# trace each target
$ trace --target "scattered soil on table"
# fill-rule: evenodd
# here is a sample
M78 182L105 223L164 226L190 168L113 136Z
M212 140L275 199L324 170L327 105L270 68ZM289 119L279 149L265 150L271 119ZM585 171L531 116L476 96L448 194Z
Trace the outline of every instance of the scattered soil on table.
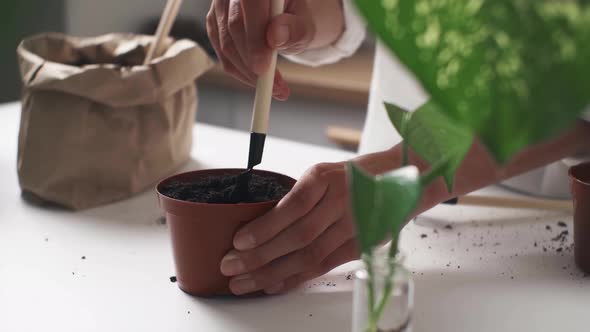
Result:
M565 230L566 231L563 231L555 237L550 240L564 243L563 242L567 241L567 236L569 235L569 231Z
M550 225L546 225L545 229L546 227L546 230L551 231L552 229Z
M427 234L421 234L420 236L422 239L427 238Z
M169 278L171 283L176 283L177 281L177 277L175 276L173 276Z
M453 228L453 226L449 224L444 227L444 228L448 230L452 230Z
M159 225L166 225L167 222L166 217L161 217L157 219L156 222Z
M307 289L309 289L321 287L335 287L338 285L334 282L330 281L320 281L310 284L307 285ZM347 280L349 280L348 277ZM352 276L351 277L352 279Z
M282 198L289 192L288 188L277 182L276 178L268 177L264 177L253 173L249 182L248 196L237 202L233 199L237 184L238 175L220 176L203 178L198 181L189 183L177 182L171 182L161 188L161 193L171 198L190 202L216 204L256 203L278 200Z
M558 226L563 228L567 228L567 224L565 222L561 221L560 221L556 224L558 224Z
M82 260L86 260L86 256L82 256L81 258Z

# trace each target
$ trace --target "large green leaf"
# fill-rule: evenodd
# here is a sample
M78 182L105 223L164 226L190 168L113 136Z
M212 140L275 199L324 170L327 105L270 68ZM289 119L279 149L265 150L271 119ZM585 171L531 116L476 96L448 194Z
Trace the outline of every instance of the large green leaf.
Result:
M421 193L421 189L418 169L411 165L381 176L373 177L367 174L351 162L349 168L349 178L351 189L351 199L354 219L357 226L357 237L360 243L362 252L370 254L373 250L377 246L389 235L397 239L399 232L411 214L417 207Z
M447 115L443 113L435 102L431 101L422 106L414 112L410 112L392 104L385 104L389 116L393 124L405 141L412 149L416 153L432 166L446 161L445 166L441 168L441 174L444 178L450 193L453 189L455 172L459 166L472 145L473 137L469 130L454 123Z
M473 130L499 161L505 161L522 148L557 134L568 127L590 102L590 7L588 1L574 0L355 0L358 8L378 36L417 77L424 87L448 115Z

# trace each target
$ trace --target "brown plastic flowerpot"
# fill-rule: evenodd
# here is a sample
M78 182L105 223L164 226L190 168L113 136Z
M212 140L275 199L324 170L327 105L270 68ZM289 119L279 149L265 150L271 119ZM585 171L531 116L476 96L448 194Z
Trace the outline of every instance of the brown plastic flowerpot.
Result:
M196 171L176 175L162 181L157 187L159 202L161 207L165 212L171 235L178 285L180 289L189 294L197 296L207 297L230 294L228 285L230 280L220 273L220 264L223 256L233 249L233 238L236 232L240 227L271 210L278 202L278 200L259 203L217 204L198 203L183 201L171 198L162 194L161 188L172 182L193 182L199 179L213 176L234 175L244 171L237 169L215 169ZM277 182L291 189L296 181L288 176L266 171L254 170L255 174L276 179Z
M577 266L586 273L590 273L590 163L586 163L570 168L571 188L573 197L574 209L574 234L575 258Z

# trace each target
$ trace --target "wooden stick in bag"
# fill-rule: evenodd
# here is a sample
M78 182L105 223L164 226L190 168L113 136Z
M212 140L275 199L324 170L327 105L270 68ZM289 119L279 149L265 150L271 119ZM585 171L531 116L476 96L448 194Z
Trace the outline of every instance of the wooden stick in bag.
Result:
M182 0L168 0L158 26L154 41L150 46L150 48L144 62L144 65L148 65L151 61L161 53L164 46L164 43L168 37L173 26L179 11L182 4Z

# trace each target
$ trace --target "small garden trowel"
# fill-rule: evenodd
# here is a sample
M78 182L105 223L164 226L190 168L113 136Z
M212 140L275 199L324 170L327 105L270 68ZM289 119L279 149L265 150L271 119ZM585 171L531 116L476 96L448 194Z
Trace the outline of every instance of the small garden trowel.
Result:
M270 66L267 71L258 78L252 118L248 162L246 171L238 176L236 188L232 195L234 201L242 201L248 196L248 186L253 168L261 163L263 154L266 136L268 130L270 109L272 100L274 83L278 52L273 49ZM271 7L271 13L272 17L282 14L284 10L284 0L272 0Z

